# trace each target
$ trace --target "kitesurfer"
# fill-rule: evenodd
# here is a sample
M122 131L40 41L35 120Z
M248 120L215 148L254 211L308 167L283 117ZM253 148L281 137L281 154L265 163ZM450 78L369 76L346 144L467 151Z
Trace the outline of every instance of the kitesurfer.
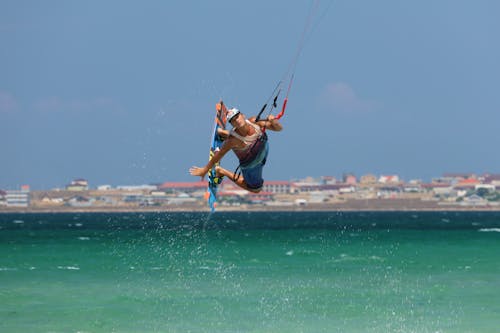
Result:
M233 150L239 160L241 172L240 176L219 166L216 167L216 172L218 177L225 176L232 180L235 184L246 190L256 193L261 192L264 181L262 177L263 166L265 165L268 153L268 145L266 129L274 131L281 131L283 127L278 120L273 115L269 115L265 120L256 120L255 116L248 119L237 108L231 108L227 114L227 122L234 126L231 131L219 129L218 134L225 139L223 146L204 167L198 167L194 166L189 169L190 175L204 177L213 166L217 164L229 150Z

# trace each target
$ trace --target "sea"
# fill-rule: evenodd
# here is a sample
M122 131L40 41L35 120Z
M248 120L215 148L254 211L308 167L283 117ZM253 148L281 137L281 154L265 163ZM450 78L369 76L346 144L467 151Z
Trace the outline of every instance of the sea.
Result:
M159 212L155 213L50 213L0 214L0 332L317 332L500 332L500 212L251 212L181 213Z

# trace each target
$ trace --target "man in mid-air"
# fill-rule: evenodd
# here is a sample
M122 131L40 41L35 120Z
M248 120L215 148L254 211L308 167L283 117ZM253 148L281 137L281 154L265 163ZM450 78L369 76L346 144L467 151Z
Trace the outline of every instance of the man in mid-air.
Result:
M189 169L190 175L204 177L223 157L229 150L233 150L239 160L242 175L240 176L219 166L216 167L216 171L217 177L225 176L232 180L234 183L244 189L254 193L260 192L263 186L264 181L262 177L263 166L265 165L269 147L265 130L281 131L283 127L280 123L273 115L269 115L266 120L262 120L256 121L255 117L248 119L237 108L231 108L227 114L227 122L234 126L231 131L219 129L218 134L225 139L222 147L204 167L198 167L194 166Z

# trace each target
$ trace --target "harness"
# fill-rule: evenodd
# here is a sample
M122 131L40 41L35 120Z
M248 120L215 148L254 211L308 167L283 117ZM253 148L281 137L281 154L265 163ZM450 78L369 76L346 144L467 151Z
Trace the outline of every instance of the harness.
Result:
M247 122L256 129L258 137L248 146L240 150L236 149L233 149L239 160L239 164L234 173L236 181L241 175L241 170L248 167L252 165L257 158L261 155L266 148L268 138L267 134L263 131L256 125L252 123L247 120ZM243 137L231 130L231 135L246 143L245 137Z

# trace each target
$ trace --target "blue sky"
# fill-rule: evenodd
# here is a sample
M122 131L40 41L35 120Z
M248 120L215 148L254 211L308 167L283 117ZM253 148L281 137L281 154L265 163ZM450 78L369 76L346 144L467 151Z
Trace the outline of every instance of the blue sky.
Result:
M0 188L7 189L29 183L35 190L63 186L75 178L85 178L94 186L102 184L120 185L194 180L188 173L189 166L206 164L215 103L221 98L230 106L236 106L249 115L257 113L293 59L311 1L268 1L0 1ZM298 177L328 175L340 177L344 172L386 174L398 174L405 179L429 179L445 172L500 173L500 93L499 1L426 1L410 2L381 0L377 1L320 1L313 28L298 63L282 132L270 134L271 148L264 179L285 180ZM222 162L229 169L236 168L236 159L229 157Z

